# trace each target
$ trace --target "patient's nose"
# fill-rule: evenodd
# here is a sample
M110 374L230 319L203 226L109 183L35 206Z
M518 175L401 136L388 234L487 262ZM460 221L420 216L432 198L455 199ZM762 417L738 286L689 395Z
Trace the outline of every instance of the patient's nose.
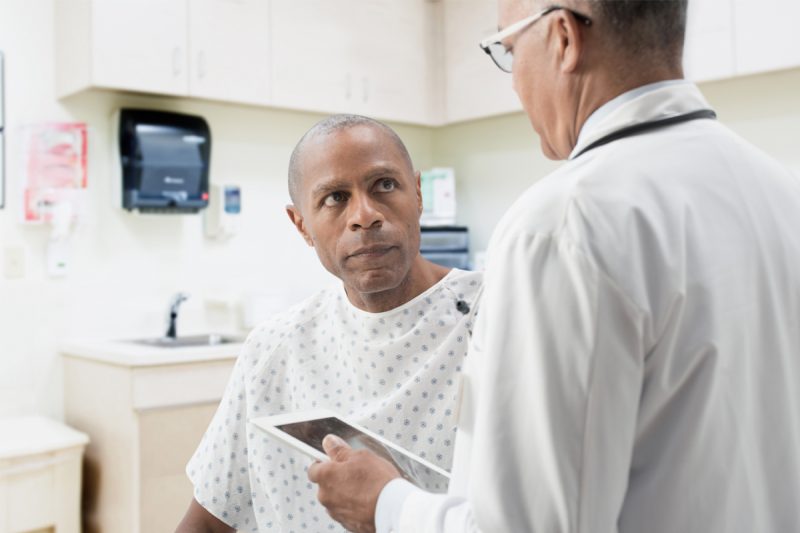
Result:
M348 224L351 230L364 229L368 229L376 226L379 227L383 224L385 218L377 203L367 195L354 195L351 200L349 207L349 219Z

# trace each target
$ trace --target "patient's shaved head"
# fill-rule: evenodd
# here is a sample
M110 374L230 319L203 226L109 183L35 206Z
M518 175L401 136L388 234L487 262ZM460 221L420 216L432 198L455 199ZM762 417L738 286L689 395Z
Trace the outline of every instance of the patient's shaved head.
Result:
M298 206L303 178L301 170L303 156L309 141L320 136L325 136L354 127L363 126L374 128L387 136L392 143L396 145L399 152L408 165L408 169L413 173L413 165L409 154L403 142L394 130L382 122L364 116L349 114L338 114L326 118L317 123L303 135L295 147L290 158L288 173L288 188L292 203Z

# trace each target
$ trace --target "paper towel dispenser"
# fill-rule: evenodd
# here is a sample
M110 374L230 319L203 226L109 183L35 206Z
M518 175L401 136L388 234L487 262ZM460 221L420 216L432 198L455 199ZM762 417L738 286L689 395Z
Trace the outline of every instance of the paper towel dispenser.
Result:
M119 114L118 143L122 188L121 194L122 208L152 213L195 213L208 206L209 172L211 141L210 130L203 117L170 112L137 109L120 109Z

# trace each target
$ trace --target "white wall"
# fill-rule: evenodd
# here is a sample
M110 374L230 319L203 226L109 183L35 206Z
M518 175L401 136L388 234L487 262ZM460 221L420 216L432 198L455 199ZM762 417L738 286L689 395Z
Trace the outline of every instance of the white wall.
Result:
M452 166L456 169L459 222L470 226L472 250L485 249L492 230L505 208L533 183L557 167L559 163L547 160L541 153L538 139L523 112L444 127L436 131L434 151L436 164ZM701 89L723 123L800 174L800 69L785 71L702 84Z
M5 210L0 210L0 256L8 245L22 245L26 252L26 276L22 279L6 280L0 271L0 417L36 413L61 417L61 376L57 345L66 338L158 336L163 333L166 305L172 294L181 289L194 295L185 305L179 324L183 332L234 327L231 316L204 305L204 295L237 294L247 291L289 292L288 299L297 299L332 281L320 266L312 249L307 248L290 224L283 209L288 199L285 182L288 157L297 139L321 116L190 100L126 95L107 92L85 93L60 102L54 98L52 9L50 0L3 0L0 4L0 48L6 57L7 194ZM210 122L213 138L211 181L238 183L243 189L242 231L231 243L204 240L201 216L132 215L111 206L111 113L120 106L159 108L200 114ZM21 126L35 122L84 120L89 126L89 200L84 219L72 239L71 273L64 279L50 279L43 270L47 228L21 226L20 175ZM416 163L428 167L432 162L432 130L398 125Z

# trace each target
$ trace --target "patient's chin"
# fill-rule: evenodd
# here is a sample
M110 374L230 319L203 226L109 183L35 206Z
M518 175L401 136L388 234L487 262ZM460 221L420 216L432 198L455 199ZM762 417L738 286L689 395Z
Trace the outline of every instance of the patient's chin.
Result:
M354 276L350 285L354 289L363 294L374 294L392 290L397 288L403 280L404 276L400 274L395 270L390 268L380 268L361 272Z
M389 297L391 292L401 287L409 273L409 269L400 264L395 264L376 268L363 270L351 273L344 281L348 291L356 291L361 297L368 298L374 298L379 297L383 292Z

